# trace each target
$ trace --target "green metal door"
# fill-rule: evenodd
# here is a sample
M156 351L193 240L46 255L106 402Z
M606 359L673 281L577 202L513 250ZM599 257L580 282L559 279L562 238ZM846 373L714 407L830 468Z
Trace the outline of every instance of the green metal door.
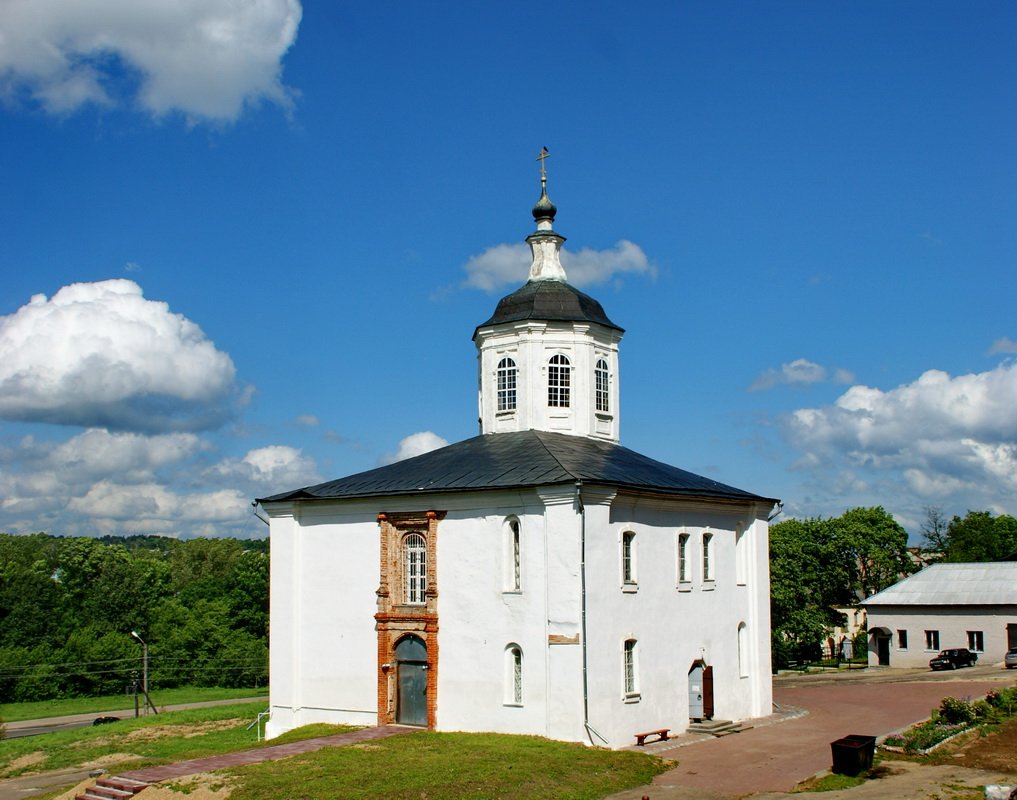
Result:
M412 635L401 639L396 648L397 672L397 688L396 723L426 727L428 723L427 712L427 693L428 673L426 644L420 638Z

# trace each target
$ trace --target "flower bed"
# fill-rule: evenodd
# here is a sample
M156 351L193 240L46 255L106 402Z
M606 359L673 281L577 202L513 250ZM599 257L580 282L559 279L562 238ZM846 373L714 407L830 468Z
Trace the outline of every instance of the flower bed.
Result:
M911 754L927 754L959 734L985 724L998 722L1017 711L1017 686L989 692L985 698L971 702L951 697L944 698L939 708L933 712L929 720L917 724L898 734L889 736L880 744L884 749Z

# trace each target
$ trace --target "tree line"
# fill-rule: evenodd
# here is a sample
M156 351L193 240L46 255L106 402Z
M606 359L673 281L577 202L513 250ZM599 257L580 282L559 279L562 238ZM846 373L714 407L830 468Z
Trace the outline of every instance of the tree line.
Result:
M891 585L926 564L938 562L975 562L994 561L1017 556L1017 520L1008 515L995 516L990 511L968 511L964 517L954 516L948 522L940 509L928 507L922 529L924 545L912 554L908 547L908 533L881 507L853 508L838 517L789 519L770 526L771 615L773 667L784 667L791 661L810 661L819 657L821 644L834 628L845 624L845 615L837 609L849 607ZM864 638L857 643L865 647Z
M0 534L0 703L127 692L140 677L142 649L132 630L149 645L149 688L166 688L180 685L249 687L266 684L268 676L267 657L269 559L267 540L199 539L181 541L165 537L141 536L92 538L60 537L41 533L30 535Z

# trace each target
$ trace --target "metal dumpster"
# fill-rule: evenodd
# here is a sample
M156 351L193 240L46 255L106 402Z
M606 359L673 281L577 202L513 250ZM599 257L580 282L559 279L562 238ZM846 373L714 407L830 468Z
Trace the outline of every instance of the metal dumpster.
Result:
M831 743L832 757L832 772L840 774L855 776L872 768L876 737L864 735L848 735Z

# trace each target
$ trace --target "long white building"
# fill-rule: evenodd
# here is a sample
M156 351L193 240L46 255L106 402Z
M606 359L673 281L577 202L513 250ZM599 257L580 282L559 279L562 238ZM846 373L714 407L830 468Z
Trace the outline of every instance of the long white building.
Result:
M693 719L750 719L771 711L768 555L768 517L776 502L652 460L620 445L619 343L624 332L608 318L600 303L568 284L558 256L564 238L552 229L556 212L542 179L541 197L532 211L538 227L528 238L534 256L527 284L501 300L491 318L477 328L480 436L393 465L260 499L271 525L271 737L313 721L370 725L394 722L442 730L524 733L612 747L632 745L636 733L662 728L683 732Z

